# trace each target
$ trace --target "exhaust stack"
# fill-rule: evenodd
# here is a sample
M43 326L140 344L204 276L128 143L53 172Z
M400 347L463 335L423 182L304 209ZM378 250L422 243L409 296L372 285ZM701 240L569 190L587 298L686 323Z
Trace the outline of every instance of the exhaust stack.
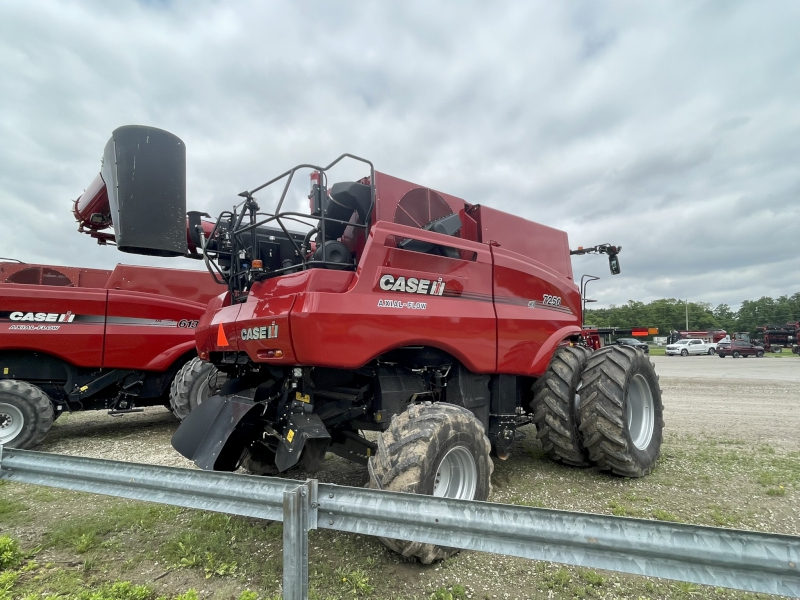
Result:
M186 209L186 155L184 143L176 136L166 131L152 127L131 125L115 129L105 148L101 172L102 178L106 185L111 218L114 227L116 244L119 250L130 253L157 256L181 256L187 254Z

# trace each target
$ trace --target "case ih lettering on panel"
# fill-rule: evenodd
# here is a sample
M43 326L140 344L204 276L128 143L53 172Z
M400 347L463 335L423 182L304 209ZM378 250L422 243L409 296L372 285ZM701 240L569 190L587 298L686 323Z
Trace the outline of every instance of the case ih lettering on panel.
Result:
M490 491L492 457L507 458L524 425L534 423L544 449L553 460L576 466L594 465L622 476L637 477L650 473L660 453L663 423L660 391L651 362L632 348L616 346L593 352L585 344L581 319L581 294L573 278L570 254L606 253L612 273L619 273L619 247L605 244L570 251L566 233L480 204L480 198L465 200L375 171L371 162L348 154L325 166L300 165L240 195L238 204L211 221L195 211L188 214L189 252L203 256L214 280L226 286L226 292L211 301L196 327L198 357L224 381L219 394L207 398L188 414L173 438L173 447L203 468L273 474L297 467L314 470L328 451L368 466L371 487L455 498L486 500ZM427 562L449 555L454 549L387 539L389 547ZM151 207L112 203L111 222L140 223L153 218ZM290 190L302 171L310 172L309 209L302 213L288 207ZM335 181L336 168L344 159L364 174L357 181ZM194 376L210 378L197 362L181 385L190 390ZM153 255L173 250L174 240L165 238L163 246L148 238ZM126 233L136 240L135 227Z

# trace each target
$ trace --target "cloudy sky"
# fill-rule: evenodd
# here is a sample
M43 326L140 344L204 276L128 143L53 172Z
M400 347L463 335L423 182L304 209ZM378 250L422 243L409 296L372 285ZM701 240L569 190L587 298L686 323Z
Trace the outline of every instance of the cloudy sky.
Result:
M110 268L119 261L187 268L187 260L141 258L122 254L77 233L69 208L99 170L100 155L113 129L124 124L147 124L172 131L187 143L189 207L216 213L232 204L237 194L300 162L324 163L346 151L371 158L378 170L568 231L572 246L609 242L622 246L622 274L611 279L602 256L574 259L576 279L585 272L602 276L590 289L599 306L672 297L737 306L742 300L800 292L800 2L651 2L543 1L523 2L385 2L37 1L4 0L0 5L0 208L3 216L0 255L32 262Z

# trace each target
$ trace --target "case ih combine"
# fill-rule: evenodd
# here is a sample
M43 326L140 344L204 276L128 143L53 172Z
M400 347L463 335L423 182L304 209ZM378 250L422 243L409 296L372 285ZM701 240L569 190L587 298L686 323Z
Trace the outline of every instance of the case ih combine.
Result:
M43 440L55 419L63 413L84 409L107 409L112 416L141 411L140 406L169 405L170 386L181 367L196 355L194 330L209 299L219 292L218 286L198 272L119 265L112 271L0 262L0 401L0 444L22 448L33 447Z
M577 466L594 465L622 476L639 477L650 472L659 456L663 429L661 393L651 362L632 348L613 346L593 352L582 342L581 296L574 282L566 233L377 172L369 161L346 154L326 167L302 164L241 195L241 201L211 224L189 213L191 244L200 249L213 277L228 289L210 302L196 329L198 353L228 378L219 395L211 396L188 415L173 438L173 447L205 469L276 473L300 465L312 471L328 451L368 466L371 487L484 501L489 493L493 454L505 460L523 425L534 423L545 450L554 460ZM130 126L117 129L105 149L102 178L108 191L118 247L146 254L186 254L183 144L177 137L158 129ZM453 549L389 539L391 548L427 562L449 555ZM289 209L291 184L302 169L311 172L310 209ZM330 183L329 174L344 158L363 168L363 179ZM574 253L607 253L613 272L620 272L616 248L606 244ZM271 213L262 212L255 194L264 195L276 188L277 204Z
M104 409L114 416L141 411L141 406L167 405L181 418L209 390L197 386L197 376L211 370L196 363L195 329L210 299L220 294L220 287L203 272L118 265L113 271L6 262L0 263L0 445L29 449L42 441L58 415L82 409ZM115 235L102 231L112 225L111 212L102 178L98 177L75 203L74 212L81 229L104 243L115 242Z

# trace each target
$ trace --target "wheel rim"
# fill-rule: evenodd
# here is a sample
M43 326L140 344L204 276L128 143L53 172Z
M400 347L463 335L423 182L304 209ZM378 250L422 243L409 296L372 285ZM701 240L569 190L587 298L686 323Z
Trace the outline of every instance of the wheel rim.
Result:
M22 430L24 425L24 418L20 410L15 406L5 403L0 403L0 444L5 444L10 442L17 437Z
M475 461L470 451L462 446L455 446L449 450L442 459L437 469L436 477L433 490L433 496L440 497L470 500L474 498L477 485L477 470Z
M635 447L640 450L644 450L649 446L654 430L654 404L651 389L645 377L640 374L635 374L631 382L626 399L626 417L629 434Z

